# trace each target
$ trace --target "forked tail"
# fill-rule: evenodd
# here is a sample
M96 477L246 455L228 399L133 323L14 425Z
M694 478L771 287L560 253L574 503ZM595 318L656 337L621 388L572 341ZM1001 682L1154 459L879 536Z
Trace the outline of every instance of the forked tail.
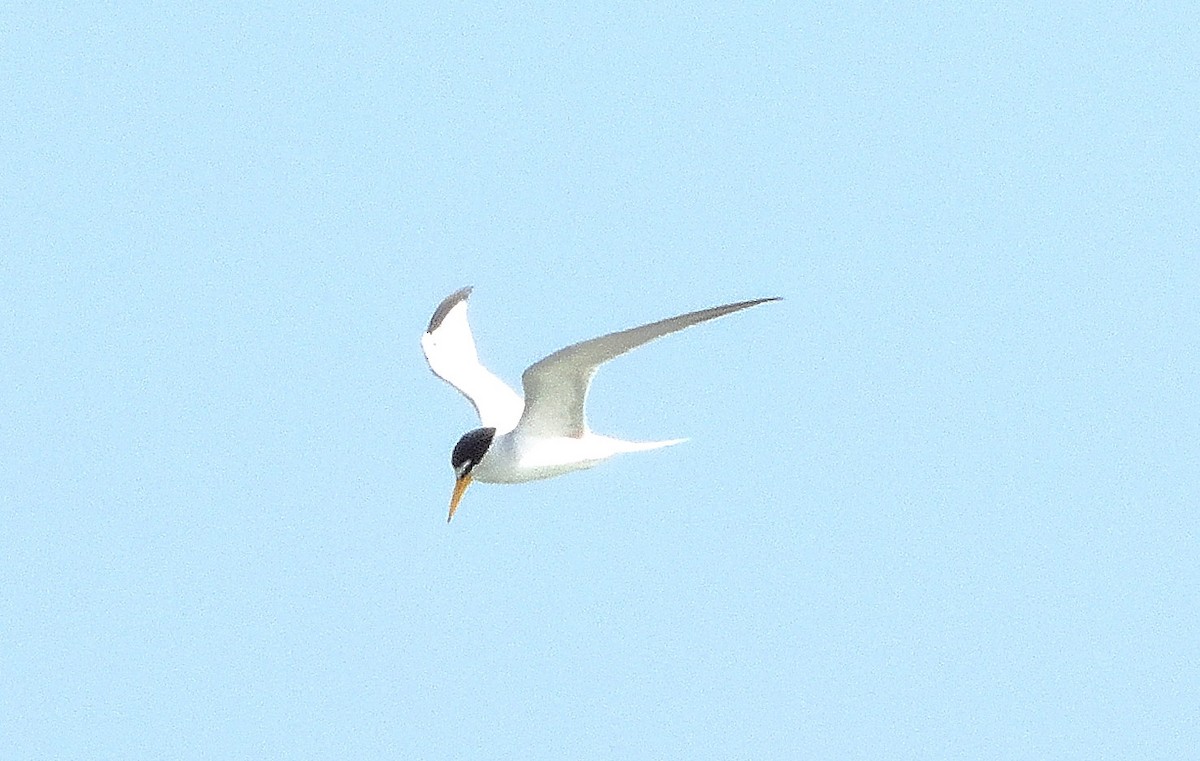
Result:
M622 451L627 452L633 452L651 450L679 444L688 441L686 437L677 439L647 442L640 442L620 440L615 440L621 447Z

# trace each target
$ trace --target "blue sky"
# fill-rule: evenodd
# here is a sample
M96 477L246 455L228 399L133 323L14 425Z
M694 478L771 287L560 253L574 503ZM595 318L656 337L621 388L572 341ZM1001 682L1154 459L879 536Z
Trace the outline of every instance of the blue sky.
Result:
M1200 84L1196 10L1111 4L806 8L787 4L573 5L375 4L190 8L126 2L52 10L29 2L0 9L4 126L0 149L0 756L11 758L1183 758L1200 746L1200 487L1200 232ZM466 284L482 358L513 384L526 364L571 341L727 301L779 294L786 299L667 338L603 368L589 404L594 429L630 438L690 437L690 443L523 487L474 486L447 526L451 446L475 421L468 405L427 371L417 340L438 300Z

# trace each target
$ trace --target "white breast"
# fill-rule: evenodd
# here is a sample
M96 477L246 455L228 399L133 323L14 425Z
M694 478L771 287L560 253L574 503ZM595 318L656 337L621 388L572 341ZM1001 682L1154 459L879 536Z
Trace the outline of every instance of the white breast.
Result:
M568 437L526 437L513 432L496 436L484 457L472 472L476 480L489 483L515 483L548 478L577 470L589 468L621 452L631 451L626 445L633 443L589 433L580 438Z

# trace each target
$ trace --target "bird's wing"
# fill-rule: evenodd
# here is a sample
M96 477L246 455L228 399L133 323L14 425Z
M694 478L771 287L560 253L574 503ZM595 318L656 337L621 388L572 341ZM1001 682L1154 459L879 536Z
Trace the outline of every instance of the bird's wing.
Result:
M518 425L523 431L533 435L581 437L587 430L584 407L591 378L600 365L652 340L702 322L714 319L746 308L778 299L767 298L729 304L689 313L577 343L553 353L526 369L522 377L526 403Z
M520 396L480 363L467 317L467 301L472 288L468 287L455 292L442 301L435 311L421 340L421 345L428 363L432 371L464 395L474 405L483 427L495 427L501 432L511 430L521 417L524 405Z

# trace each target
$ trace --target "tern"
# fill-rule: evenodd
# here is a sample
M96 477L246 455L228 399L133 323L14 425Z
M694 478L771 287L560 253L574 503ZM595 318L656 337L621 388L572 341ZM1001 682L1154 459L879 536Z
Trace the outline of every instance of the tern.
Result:
M467 301L473 288L465 287L445 298L437 307L420 342L432 372L455 388L471 402L478 414L481 426L464 434L453 449L451 463L456 478L449 506L449 523L471 481L490 483L516 483L547 478L591 467L618 454L656 449L680 443L686 439L642 442L623 440L591 432L586 422L585 403L591 380L600 365L659 337L760 304L778 300L774 297L738 302L687 313L570 345L549 355L527 368L522 375L524 399L480 363L467 316Z

